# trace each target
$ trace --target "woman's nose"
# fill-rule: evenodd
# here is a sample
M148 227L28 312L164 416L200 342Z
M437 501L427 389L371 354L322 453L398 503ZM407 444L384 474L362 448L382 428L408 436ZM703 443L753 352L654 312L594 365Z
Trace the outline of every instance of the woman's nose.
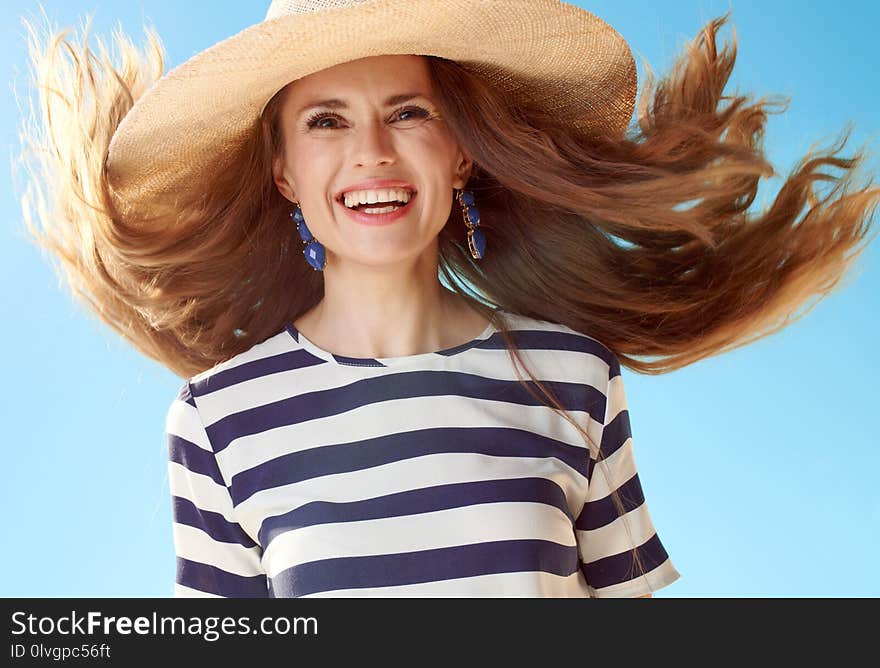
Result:
M393 161L395 156L394 143L391 136L391 130L381 121L377 121L361 125L355 132L355 139L354 158L359 163L373 163L383 161Z

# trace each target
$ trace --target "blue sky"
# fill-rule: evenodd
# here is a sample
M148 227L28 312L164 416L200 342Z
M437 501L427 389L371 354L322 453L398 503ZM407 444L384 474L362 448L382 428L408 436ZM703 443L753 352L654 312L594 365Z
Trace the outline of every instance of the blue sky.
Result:
M868 249L842 286L797 323L755 344L662 376L642 376L623 369L640 477L658 534L683 578L655 594L659 597L880 596L880 500L876 494L880 455L871 420L876 420L878 362L875 356L880 269L876 243ZM19 16L36 14L36 1L6 0L0 8L0 56L8 93L0 97L0 117L8 158L0 189L3 224L0 246L0 296L4 318L0 341L7 352L7 385L0 390L0 415L10 433L5 445L9 473L2 491L7 517L7 547L0 555L0 596L170 596L174 577L170 500L166 475L165 414L182 380L136 351L72 299L37 249L25 242L19 199L9 168L18 153L19 112L12 93L26 86L26 45ZM727 91L791 95L789 111L769 119L765 144L767 156L783 176L812 145L828 146L848 121L855 125L846 155L868 143L874 152L880 117L876 78L875 30L880 14L875 3L841 0L832 4L771 0L677 0L669 2L578 2L612 24L659 75L704 23L730 9L739 40L738 61ZM263 19L268 3L189 1L102 2L47 0L43 3L56 23L77 28L86 13L94 13L93 32L108 38L117 21L138 44L143 40L142 22L155 25L169 54L166 71L205 48ZM781 180L773 179L762 186L756 206L769 203ZM876 173L876 155L868 165Z

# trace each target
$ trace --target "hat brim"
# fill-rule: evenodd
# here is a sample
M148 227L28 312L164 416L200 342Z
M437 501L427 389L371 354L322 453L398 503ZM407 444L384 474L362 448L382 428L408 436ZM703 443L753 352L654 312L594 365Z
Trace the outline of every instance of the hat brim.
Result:
M312 13L287 15L255 24L193 56L161 77L138 99L120 123L110 142L107 164L109 181L122 204L137 208L151 199L204 186L205 176L226 165L253 130L267 101L289 82L338 64L369 56L392 54L434 55L453 60L529 105L540 105L570 125L575 132L599 128L619 133L626 129L634 109L637 81L635 63L627 42L603 20L585 10L557 0L428 0L382 0Z

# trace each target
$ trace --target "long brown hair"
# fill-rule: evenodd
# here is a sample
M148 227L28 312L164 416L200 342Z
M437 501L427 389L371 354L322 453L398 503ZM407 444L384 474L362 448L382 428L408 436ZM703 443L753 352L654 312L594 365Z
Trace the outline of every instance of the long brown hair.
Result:
M750 213L760 178L775 174L760 147L768 112L788 106L785 99L722 96L735 61L737 40L719 52L715 39L728 14L709 22L657 84L650 70L639 101L637 121L623 136L572 136L554 117L510 99L453 61L426 56L443 116L475 163L468 187L478 203L490 250L478 263L471 259L460 217L454 209L439 239L440 278L494 323L506 341L517 375L528 391L578 428L606 477L603 451L525 364L497 308L561 324L600 340L625 366L643 373L665 373L763 338L790 323L810 298L828 295L862 251L880 188L853 183L865 156L839 157L849 131L828 151L805 155L766 211ZM291 206L271 181L271 158L283 150L277 114L285 88L270 101L237 159L237 169L205 175L202 191L123 216L114 206L106 171L107 149L114 130L136 100L165 69L162 42L152 30L142 53L119 31L115 36L121 64L113 64L100 38L98 55L88 47L89 19L79 48L50 28L45 39L25 20L39 105L23 128L24 159L30 182L22 201L25 222L35 242L58 260L59 275L93 312L140 351L183 377L191 377L264 341L316 304L323 297L323 278L300 257L301 242L289 218ZM813 190L816 180L833 184L823 198ZM619 514L626 516L618 492L611 493ZM632 565L644 574L636 547ZM843 170L839 177L822 170L828 166ZM523 367L539 392L518 371Z

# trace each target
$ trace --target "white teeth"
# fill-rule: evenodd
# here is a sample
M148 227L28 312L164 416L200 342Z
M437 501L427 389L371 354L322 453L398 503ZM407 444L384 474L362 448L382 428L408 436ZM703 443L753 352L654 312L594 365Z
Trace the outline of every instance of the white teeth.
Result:
M361 210L364 212L370 214L381 214L388 213L397 209L401 206L387 206L389 207L375 208L368 208Z
M411 196L410 190L402 189L375 189L373 190L350 191L344 195L344 202L345 206L352 208L360 204L376 203L397 202L407 203Z

